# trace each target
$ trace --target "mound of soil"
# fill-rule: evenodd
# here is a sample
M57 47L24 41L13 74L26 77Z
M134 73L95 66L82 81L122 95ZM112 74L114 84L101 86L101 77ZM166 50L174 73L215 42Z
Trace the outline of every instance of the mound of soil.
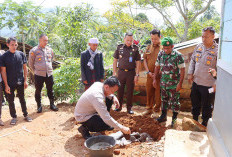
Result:
M166 127L160 125L152 118L148 116L136 115L131 115L125 112L121 112L111 111L110 113L112 117L120 123L130 128L131 130L131 132L147 133L152 137L154 141L156 141L160 140L163 135L164 137L164 134L167 129Z

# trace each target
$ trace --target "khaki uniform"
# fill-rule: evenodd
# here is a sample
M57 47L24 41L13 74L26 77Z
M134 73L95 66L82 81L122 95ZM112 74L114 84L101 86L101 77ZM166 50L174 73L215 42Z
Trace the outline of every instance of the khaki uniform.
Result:
M52 62L54 57L54 53L52 49L49 47L41 48L40 46L36 46L30 50L29 57L29 66L32 71L33 71L35 80L35 89L36 87L35 94L35 99L37 103L38 108L42 107L41 106L41 91L45 82L47 90L47 94L48 96L50 101L50 105L54 105L54 99L53 84L54 86L53 71Z
M213 45L213 46L209 48L206 48L203 44L199 44L195 49L191 58L190 65L189 64L188 74L193 74L194 78L193 77L193 82L191 90L191 96L190 94L192 105L192 109L193 119L197 121L201 111L202 111L202 117L203 121L202 124L206 126L209 118L211 118L214 104L215 93L209 93L208 89L212 87L215 83L216 80L208 73L209 68L217 69L216 68L218 49L218 45L215 41Z
M147 95L147 102L146 106L148 110L152 110L153 108L154 103L155 104L154 111L159 113L161 104L160 89L160 79L157 80L157 88L154 88L153 85L153 77L152 79L148 73L147 75L146 89ZM158 55L159 52L161 48L159 44L159 46L148 45L146 49L146 51L143 56L144 59L146 60L148 68L150 72L154 73L155 67L155 63L157 59Z
M30 50L29 57L29 66L34 73L36 75L46 77L46 73L48 77L52 75L53 70L52 66L52 62L54 57L54 54L52 49L48 47L42 48L38 46L36 46Z
M136 45L132 45L129 47L123 44L119 44L113 56L116 59L118 59L118 69L119 67L118 74L118 78L121 84L118 91L118 99L120 104L120 108L122 108L124 91L125 85L126 85L127 90L126 94L127 100L127 110L131 110L132 106L133 93L134 87L134 77L136 73L135 71L136 65L136 61L140 61L141 59L141 57L139 53L139 49Z

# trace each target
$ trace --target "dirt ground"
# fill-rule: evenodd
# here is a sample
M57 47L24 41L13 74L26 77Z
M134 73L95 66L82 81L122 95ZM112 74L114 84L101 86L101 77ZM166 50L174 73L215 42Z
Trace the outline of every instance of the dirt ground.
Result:
M36 111L36 103L33 96L29 96L26 100L29 114L33 120L32 122L28 122L24 121L20 105L17 97L15 100L18 119L17 124L13 126L10 123L11 119L8 106L3 106L2 111L2 119L5 125L6 126L0 127L0 156L3 157L53 157L57 156L68 157L74 156L78 157L89 156L87 150L84 145L84 140L76 129L80 126L76 124L73 115L75 104L62 103L58 104L59 110L58 112L51 111L48 106L49 102L47 98L43 97L43 112L39 114ZM129 115L124 112L117 113L113 112L112 115L120 122L124 122L126 126L130 126L133 131L147 131L153 138L160 141L154 142L136 143L123 147L116 147L120 150L120 154L115 156L129 157L134 156L148 156L146 157L154 156L163 157L163 152L164 138L161 139L166 128L157 125L152 118L146 117L142 118L140 114L144 111L145 107L134 106L135 115ZM32 132L28 132L22 129L24 127ZM12 132L15 132L7 136L3 136ZM147 125L152 123L154 125Z
M49 100L44 96L42 102L44 104L42 113L36 113L36 103L33 96L33 91L27 93L27 97L26 99L28 111L33 120L32 122L28 122L24 121L18 98L15 99L17 115L18 115L18 122L15 126L10 125L11 118L9 112L8 106L3 106L2 111L2 119L5 125L6 126L0 127L0 157L32 157L30 156L39 157L73 157L71 156L80 157L89 156L87 150L84 145L84 140L76 129L81 125L76 125L73 115L75 104L61 103L58 104L59 110L58 112L54 112L49 109ZM170 127L171 119L171 113L168 113L169 117L166 126L161 126L156 123L153 118L140 115L145 111L145 107L139 106L134 106L135 115L128 115L125 108L123 108L122 112L111 112L111 115L119 122L131 128L132 131L141 132L147 132L157 141L153 142L135 143L122 147L117 146L116 148L120 150L120 154L113 156L128 157L138 157L142 156L147 157L163 157L164 147L164 133L166 129ZM178 121L180 121L184 117L189 115L185 113L180 113ZM22 129L24 127L32 132L28 132ZM180 127L176 127L177 131L182 129ZM7 136L3 136L10 133L13 133ZM112 132L106 132L106 134L110 134Z

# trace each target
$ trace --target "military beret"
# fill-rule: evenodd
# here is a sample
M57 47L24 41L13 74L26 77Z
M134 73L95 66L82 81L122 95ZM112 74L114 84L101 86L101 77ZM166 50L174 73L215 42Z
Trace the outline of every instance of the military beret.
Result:
M173 44L173 39L170 37L166 37L162 39L161 44L161 45L166 46L174 45Z

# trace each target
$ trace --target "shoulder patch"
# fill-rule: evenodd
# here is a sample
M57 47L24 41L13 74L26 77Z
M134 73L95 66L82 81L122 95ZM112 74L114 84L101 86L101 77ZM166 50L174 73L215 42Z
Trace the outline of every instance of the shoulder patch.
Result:
M198 47L198 51L202 51L202 50L201 46L199 49Z

